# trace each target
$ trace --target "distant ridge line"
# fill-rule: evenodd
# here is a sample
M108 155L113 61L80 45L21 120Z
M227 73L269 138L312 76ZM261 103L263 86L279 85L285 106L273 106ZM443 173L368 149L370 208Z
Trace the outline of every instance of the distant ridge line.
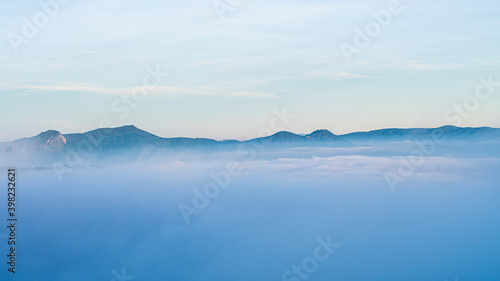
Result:
M292 146L348 146L363 145L375 142L418 141L432 138L438 134L445 136L448 141L483 141L500 140L500 129L488 127L467 127L445 126L434 128L428 128L382 129L337 135L326 129L316 130L309 134L297 134L286 131L280 131L268 136L243 141L237 140L217 140L206 138L172 137L164 138L130 125L112 128L101 128L82 133L63 134L55 130L49 130L32 137L19 139L12 142L6 142L2 144L17 144L30 146L42 151L57 151L81 149L82 143L89 143L104 150L110 150L123 149L146 146L174 149L206 148L235 149L241 144L250 143L248 144L262 143L271 146L277 145Z
M450 129L487 129L500 130L500 128L496 128L487 126L477 127L461 127L450 125L444 125L444 126L432 128L422 128L418 127L414 128L386 128L376 129L365 131L356 131L348 133L340 134L333 134L330 130L326 129L318 129L314 131L309 135L313 134L317 132L324 131L334 135L342 137L351 135L360 134L374 133L378 132L400 130L400 131L411 130L427 130ZM198 139L211 139L204 137L183 137L179 136L175 137L162 137L141 129L133 125L123 125L125 126L111 127L99 128L91 130L86 132L80 133L67 133L62 135L72 135L85 134L95 132L101 130L126 129L134 129L142 131L161 138L168 139L175 138ZM308 134L298 134L288 131L279 131L272 134L274 135L285 132L300 136L301 135L305 136ZM41 133L50 132L56 132L60 133L61 132L56 130L51 129ZM237 139L224 139L223 141L232 141ZM252 139L248 140L236 140L243 142L253 140ZM271 135L266 137L273 136Z

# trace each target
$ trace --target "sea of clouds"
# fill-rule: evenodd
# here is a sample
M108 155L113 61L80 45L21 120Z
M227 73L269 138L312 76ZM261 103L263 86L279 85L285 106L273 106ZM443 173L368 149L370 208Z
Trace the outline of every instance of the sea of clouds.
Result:
M441 148L419 159L397 184L391 188L385 178L388 171L397 174L401 164L416 149L413 143L394 144L345 148L287 148L261 151L254 155L230 152L208 153L189 153L161 155L146 153L122 164L111 161L105 164L74 167L59 180L51 167L18 167L18 221L17 272L13 277L7 270L4 254L0 271L1 280L101 280L105 281L140 280L215 280L219 281L304 280L398 280L500 280L500 203L499 155L486 144L456 144ZM5 254L7 247L4 228L0 232L0 251ZM0 202L6 202L6 192L1 192ZM0 219L5 223L5 211Z

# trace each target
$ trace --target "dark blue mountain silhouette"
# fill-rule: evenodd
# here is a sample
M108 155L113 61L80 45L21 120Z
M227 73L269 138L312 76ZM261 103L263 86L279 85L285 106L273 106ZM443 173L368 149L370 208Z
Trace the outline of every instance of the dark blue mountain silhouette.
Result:
M315 131L306 135L300 135L285 131L278 132L266 137L252 139L247 141L229 140L220 141L204 138L187 138L183 137L163 138L140 129L132 125L122 127L98 129L83 133L63 134L54 130L50 130L33 137L20 139L12 142L1 143L0 148L3 152L10 151L16 147L22 147L40 153L52 154L73 151L111 152L116 153L125 150L136 150L138 154L142 149L147 148L174 150L209 150L213 151L237 149L239 145L246 143L268 145L272 148L278 146L290 147L297 146L303 147L308 146L314 147L323 146L350 146L376 142L415 141L429 139L439 136L446 141L500 141L500 129L487 127L473 128L464 128L452 126L445 126L438 128L386 129L363 132L358 132L342 135L336 135L325 129Z
M500 129L487 127L469 128L450 126L444 126L437 128L424 128L402 129L384 129L365 132L358 132L342 135L344 139L357 143L375 142L394 141L415 141L428 139L441 138L447 141L479 141L500 140Z

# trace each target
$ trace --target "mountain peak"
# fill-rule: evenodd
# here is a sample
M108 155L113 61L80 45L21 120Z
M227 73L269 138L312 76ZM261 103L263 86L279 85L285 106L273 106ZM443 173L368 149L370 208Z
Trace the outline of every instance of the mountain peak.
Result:
M143 132L147 132L145 131L140 129L133 125L124 125L126 126L116 127L111 129L116 132L127 133L132 133Z
M333 133L326 129L318 129L320 130L316 130L307 136L326 136L329 135L327 136L335 135Z
M141 130L134 125L125 125L123 126L114 128L116 129L120 129L133 130Z
M142 145L154 145L162 142L162 138L148 132L140 129L133 125L127 125L125 126L110 128L101 128L81 134L73 135L71 136L72 140L70 147L74 147L75 141L85 141L85 139L90 139L99 140L99 149L111 149L136 147Z
M303 137L299 135L286 131L280 131L276 133L268 137L266 137L272 139L272 141L298 141L302 140Z
M116 127L102 128L96 129L82 134L87 135L102 134L106 135L111 134L121 134L119 135L128 134L140 134L142 133L151 134L132 125L124 125L126 126Z
M53 130L49 130L44 132L43 132L36 136L32 138L34 142L41 146L43 150L53 151L60 150L66 145L66 139L59 131Z
M320 129L315 131L310 134L305 136L306 138L317 141L330 141L338 139L338 137L328 130L324 129Z
M288 131L281 131L277 132L271 136L284 136L295 135L295 134Z
M62 135L59 131L53 130L48 130L41 133L34 137L39 138L56 137L60 135Z

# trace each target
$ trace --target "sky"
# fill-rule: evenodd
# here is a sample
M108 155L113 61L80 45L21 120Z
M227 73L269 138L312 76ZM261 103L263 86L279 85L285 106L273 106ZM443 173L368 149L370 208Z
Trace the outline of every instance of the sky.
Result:
M295 116L278 128L299 133L309 133L317 129L327 129L337 134L383 128L435 127L447 125L500 127L498 111L500 104L500 2L491 0L479 1L350 0L346 1L292 0L148 1L91 1L72 0L0 1L0 142L31 136L50 129L68 133L83 132L102 127L114 127L131 124L163 137L187 136L220 139L253 139L276 118L276 111ZM478 87L484 92L480 99L475 95ZM481 86L490 80L490 87Z

